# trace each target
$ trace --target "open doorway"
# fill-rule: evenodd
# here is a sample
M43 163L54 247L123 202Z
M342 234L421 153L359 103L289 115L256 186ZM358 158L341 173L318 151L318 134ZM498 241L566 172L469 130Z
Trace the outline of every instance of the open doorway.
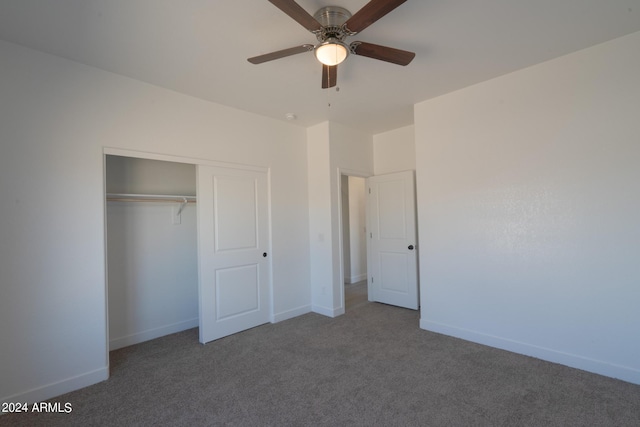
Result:
M366 232L366 215L365 178L357 176L341 175L342 237L343 246L342 252L345 311L368 302Z

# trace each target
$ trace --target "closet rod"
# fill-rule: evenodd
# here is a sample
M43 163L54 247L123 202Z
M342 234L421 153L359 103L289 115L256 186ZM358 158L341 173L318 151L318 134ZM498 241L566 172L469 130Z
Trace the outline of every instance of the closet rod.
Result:
M190 203L196 203L196 196L172 195L139 194L117 193L107 193L106 196L107 201L125 201L148 202L167 202Z

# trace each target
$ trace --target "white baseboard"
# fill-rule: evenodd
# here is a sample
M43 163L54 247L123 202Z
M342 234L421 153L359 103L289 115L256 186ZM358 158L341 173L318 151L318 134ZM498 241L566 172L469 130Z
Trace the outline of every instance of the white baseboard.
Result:
M359 282L367 279L367 274L365 273L361 274L348 277L345 277L345 281L344 279L345 284L350 284L357 283Z
M10 396L0 398L0 403L19 402L33 403L43 401L73 391L101 382L108 379L109 373L108 367L104 367L99 369L85 373L80 375L32 389L21 393Z
M308 313L312 311L310 305L305 305L300 307L282 312L274 314L273 318L272 323L275 323L290 319Z
M335 308L335 309L325 307L321 306L313 305L312 307L312 311L319 314L334 318L345 313L345 311L344 307Z
M111 339L109 343L109 351L110 351L136 344L167 335L179 332L199 326L199 319L196 318L160 327L117 338Z
M491 335L485 334L475 331L421 319L420 328L430 331L497 348L563 365L601 375L618 379L640 385L640 370L572 354Z

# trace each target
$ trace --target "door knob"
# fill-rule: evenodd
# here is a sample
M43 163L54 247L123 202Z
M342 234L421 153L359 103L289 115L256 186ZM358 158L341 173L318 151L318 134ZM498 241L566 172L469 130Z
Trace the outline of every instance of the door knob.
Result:
M263 254L263 257L267 257L267 253L265 251Z
M408 248L409 250L413 250L414 248L414 246L413 245L409 245Z

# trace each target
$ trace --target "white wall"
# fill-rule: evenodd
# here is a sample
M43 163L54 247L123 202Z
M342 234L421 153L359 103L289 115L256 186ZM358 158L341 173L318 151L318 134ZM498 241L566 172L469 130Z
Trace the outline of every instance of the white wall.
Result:
M0 41L0 97L0 140L3 146L0 161L0 197L3 201L3 220L0 224L0 338L0 401L40 400L105 379L108 369L105 279L105 222L103 146L201 159L270 167L274 310L276 321L309 311L309 235L305 129L200 100Z
M350 252L349 257L350 262L347 276L349 280L344 283L355 283L367 279L366 229L366 209L365 186L365 178L359 177L349 176L347 180L348 191L349 197L347 202L349 207L348 211L349 215L348 220L348 236L350 244L348 246L343 244L344 250ZM343 227L346 225L343 220Z
M345 284L351 283L351 234L350 211L350 198L349 177L345 175L341 175L341 202L342 206L341 217L342 226L343 258L343 268L344 272L343 279Z
M174 224L171 219L177 203L121 202L107 202L109 337L109 349L113 350L198 326L198 297L196 207L192 204L185 207L180 215L180 224Z
M410 170L415 170L416 166L415 159L415 126L411 125L379 134L373 135L374 165L374 171L376 175L379 175Z
M309 206L310 214L310 236L312 308L315 312L333 317L344 313L343 271L341 270L342 252L342 237L340 227L342 202L340 184L342 174L361 176L368 176L373 174L373 157L372 136L338 123L324 122L308 129Z
M527 354L640 384L640 311L637 306L640 299L640 188L640 119L640 32L422 103L415 106L417 186L420 232L421 324L423 328Z
M307 129L309 202L309 207L310 275L312 311L332 317L336 315L332 301L332 274L333 270L332 243L331 193L329 123L325 122Z
M107 201L107 243L109 346L112 350L198 326L198 289L196 208L194 204L186 204L178 217L177 212L182 204L175 202L159 202ZM196 165L116 156L106 156L106 192L112 193L196 195Z
M339 263L342 251L342 244L340 232L341 207L340 192L340 178L342 174L367 177L373 174L373 139L372 135L367 134L341 124L331 122L330 127L330 156L331 160L330 169L331 205L333 275L332 276L332 303L336 314L344 314L344 307L343 274Z

